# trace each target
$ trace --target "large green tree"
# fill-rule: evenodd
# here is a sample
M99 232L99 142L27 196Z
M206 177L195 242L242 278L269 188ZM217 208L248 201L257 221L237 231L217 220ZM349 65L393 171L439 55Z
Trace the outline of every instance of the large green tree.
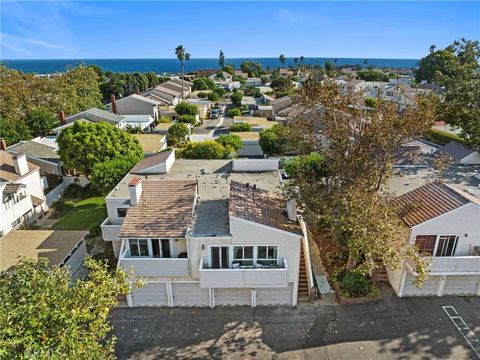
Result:
M15 144L22 140L27 140L32 138L29 128L23 120L15 121L1 117L0 118L0 135L5 141L8 146Z
M60 134L57 140L59 147L59 154L66 168L76 171L86 176L90 176L96 164L103 163L115 158L121 157L129 160L132 166L143 157L143 151L136 139L126 132L108 123L103 122L99 123L80 122L76 121L73 125L63 130Z
M89 271L88 276L85 280L80 280L72 284L68 268L48 265L47 258L41 258L38 262L28 259L21 259L17 266L0 274L0 348L0 359L70 359L74 360L89 359L115 359L114 346L116 339L109 335L112 329L108 321L109 313L118 303L119 296L127 294L129 289L125 273L121 269L111 272L105 263L86 258L85 264Z
M263 129L260 133L259 140L259 144L262 150L266 155L273 156L281 156L285 154L288 150L289 143L288 138L288 130L284 125L275 124L272 128L268 129Z
M56 115L46 108L42 107L38 107L30 111L27 117L26 123L31 133L34 137L39 136L45 136L49 134L55 126L59 126L59 119Z

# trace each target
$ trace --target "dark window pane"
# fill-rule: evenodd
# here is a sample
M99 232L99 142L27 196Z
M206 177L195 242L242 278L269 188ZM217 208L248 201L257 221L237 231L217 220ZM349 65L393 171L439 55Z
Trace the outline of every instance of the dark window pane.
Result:
M248 246L244 247L244 258L247 259L253 259L253 246Z
M139 251L137 241L136 239L131 239L129 240L130 250L130 255L133 256L139 256Z
M151 240L152 244L152 252L153 257L159 258L161 257L160 248L159 239L153 239Z
M211 250L211 254L212 268L216 269L220 268L220 263L219 248L217 247L212 247Z
M263 246L259 246L261 247L258 247L258 252L257 257L260 258L266 258L267 256L267 247Z
M230 267L228 254L229 250L229 247L223 247L221 248L221 252L222 260L221 258L222 264L222 268L228 268Z
M241 247L234 247L234 258L237 259L242 259L243 257L243 248Z
M416 244L421 252L424 252L430 254L428 255L433 255L433 253L437 236L435 235L417 235L416 240Z
M127 210L126 208L117 208L117 216L120 218L124 218L126 216Z
M163 258L169 258L171 257L170 246L170 241L167 239L162 239L161 242L162 246Z
M147 256L149 255L148 250L148 241L145 239L141 239L140 238L139 243L140 256Z

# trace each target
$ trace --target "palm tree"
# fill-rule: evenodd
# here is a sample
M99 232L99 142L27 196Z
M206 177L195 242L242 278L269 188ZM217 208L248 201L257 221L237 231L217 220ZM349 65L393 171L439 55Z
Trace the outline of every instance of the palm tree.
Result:
M222 50L220 50L219 57L219 65L222 70L225 66L225 58L224 54Z
M176 54L178 60L180 61L182 78L182 100L185 100L184 83L184 60L189 61L190 59L190 54L185 52L185 47L184 49L183 45L178 45L175 50L175 54Z
M285 55L281 54L279 57L279 60L282 65L284 64L286 60Z
M302 64L304 60L304 56L300 56L300 61Z

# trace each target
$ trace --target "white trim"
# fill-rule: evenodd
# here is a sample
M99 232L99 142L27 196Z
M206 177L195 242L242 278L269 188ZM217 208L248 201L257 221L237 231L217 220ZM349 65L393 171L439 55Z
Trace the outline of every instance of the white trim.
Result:
M251 301L252 307L256 307L256 288L252 288L251 291Z
M467 199L469 202L459 207L446 212L435 217L431 219L427 220L412 227L409 228L412 229L412 230L418 226L425 224L432 221L443 217L463 208L469 205L472 205L476 207L480 207L480 205L477 204ZM458 192L455 188L454 191ZM460 193L459 193L460 195L462 194Z
M301 234L298 234L280 229L266 225L258 223L248 220L243 219L238 217L232 216L228 216L232 219L238 220L238 221L246 223L270 230L293 236L300 238L304 235Z
M441 277L437 287L436 295L438 296L442 296L444 291L444 287L446 282L447 277L448 276L445 275L441 276Z

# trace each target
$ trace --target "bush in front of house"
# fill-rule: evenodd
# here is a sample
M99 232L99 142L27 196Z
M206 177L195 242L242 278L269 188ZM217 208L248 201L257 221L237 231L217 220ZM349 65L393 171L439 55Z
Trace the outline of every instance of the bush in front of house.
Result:
M177 114L181 116L182 115L196 115L198 114L198 110L197 106L188 103L184 101L182 101L176 105L174 109Z
M208 94L207 97L208 100L214 102L218 101L220 98L220 97L216 92L212 92Z
M252 131L252 127L250 124L246 123L235 123L231 125L230 130L232 132L248 132Z
M178 117L177 121L180 123L187 124L187 123L193 125L193 126L196 125L197 121L196 116L194 115L182 115Z
M205 98L207 97L208 93L204 92L200 92L196 95L200 98Z
M168 142L169 146L175 146L181 143L186 139L189 134L189 129L186 124L178 123L174 123L168 130L168 134L169 138Z
M179 157L187 159L227 159L231 157L231 149L226 147L220 143L214 140L208 140L201 142L190 142L183 146L179 151Z
M465 141L464 139L457 135L452 133L435 129L431 129L429 133L427 134L426 139L438 144L443 145L445 145L452 141L456 141L462 143L466 142Z
M344 276L342 280L340 285L341 291L343 296L352 298L357 297L379 297L379 291L377 287L364 275L357 271L352 270L347 272Z
M224 146L233 150L231 151L236 151L242 148L243 146L240 136L233 134L222 134L216 139L215 140Z
M225 96L227 92L224 88L220 87L218 87L213 90L214 93L218 94L219 97L221 97Z
M241 114L241 110L238 108L233 108L229 110L228 109L227 116L232 118L236 116L240 116Z

